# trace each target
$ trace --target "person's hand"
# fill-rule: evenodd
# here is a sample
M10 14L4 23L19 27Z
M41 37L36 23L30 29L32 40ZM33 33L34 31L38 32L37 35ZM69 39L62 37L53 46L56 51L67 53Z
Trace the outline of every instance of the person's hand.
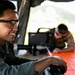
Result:
M52 63L51 64L53 65L62 66L66 69L64 70L67 70L67 63L62 59L58 56L54 56L50 57L52 58Z
M51 65L56 65L57 66L64 67L65 71L67 70L67 63L59 57L57 56L48 56L46 57L45 57L41 59L40 59L37 61L35 61L35 65L33 66L35 66L35 70L40 74L48 67Z
M55 48L53 51L53 53L58 53L62 51L58 48Z

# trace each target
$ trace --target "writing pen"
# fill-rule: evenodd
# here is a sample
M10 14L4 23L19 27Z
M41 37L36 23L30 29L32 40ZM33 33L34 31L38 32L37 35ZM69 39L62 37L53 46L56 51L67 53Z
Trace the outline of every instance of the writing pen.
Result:
M49 56L53 56L48 47L46 46L45 45L47 52L48 57Z

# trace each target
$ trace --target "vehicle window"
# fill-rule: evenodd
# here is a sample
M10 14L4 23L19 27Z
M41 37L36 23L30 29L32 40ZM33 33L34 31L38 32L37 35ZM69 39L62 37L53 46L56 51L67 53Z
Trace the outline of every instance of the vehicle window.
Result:
M16 8L15 12L16 11L17 13L18 10L17 1L10 0L12 1L10 2L13 2L15 4Z
M45 28L52 28L57 26L58 24L63 23L67 25L69 29L73 34L74 38L75 36L75 1L69 2L57 2L47 1L43 1L45 2L41 3L41 5L34 7L33 6L30 10L30 14L27 30L25 40L25 44L28 44L28 33L31 32L35 32L39 29L38 28L44 27Z

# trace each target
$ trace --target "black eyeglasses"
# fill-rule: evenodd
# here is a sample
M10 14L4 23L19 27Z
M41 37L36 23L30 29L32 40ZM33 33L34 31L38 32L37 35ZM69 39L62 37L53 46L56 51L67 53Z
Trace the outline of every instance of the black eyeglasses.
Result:
M0 22L7 23L8 23L14 26L18 26L17 25L18 20L0 20Z

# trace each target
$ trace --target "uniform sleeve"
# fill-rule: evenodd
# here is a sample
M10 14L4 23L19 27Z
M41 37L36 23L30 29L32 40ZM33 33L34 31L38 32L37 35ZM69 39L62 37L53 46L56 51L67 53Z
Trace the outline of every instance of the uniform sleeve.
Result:
M20 65L14 65L10 66L5 63L4 62L0 57L0 75L36 75L36 72L34 68L34 62L30 62L24 63Z
M74 47L75 43L74 45L74 39L73 35L69 32L69 34L67 36L67 43L68 49L70 47Z

